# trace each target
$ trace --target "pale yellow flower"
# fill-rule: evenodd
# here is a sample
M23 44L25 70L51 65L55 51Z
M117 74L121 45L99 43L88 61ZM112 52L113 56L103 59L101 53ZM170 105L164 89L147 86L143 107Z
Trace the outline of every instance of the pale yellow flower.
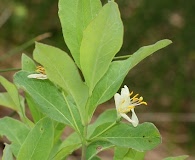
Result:
M142 104L147 105L147 103L143 101L143 97L137 98L138 94L137 94L131 98L130 96L132 96L133 92L131 92L130 94L129 89L125 84L124 88L121 89L121 94L117 93L114 96L115 103L118 116L118 117L122 117L126 119L127 121L131 122L134 127L136 127L139 123L139 121L136 115L134 110L135 106L137 106ZM129 113L131 110L132 114L131 118L127 115L128 111Z

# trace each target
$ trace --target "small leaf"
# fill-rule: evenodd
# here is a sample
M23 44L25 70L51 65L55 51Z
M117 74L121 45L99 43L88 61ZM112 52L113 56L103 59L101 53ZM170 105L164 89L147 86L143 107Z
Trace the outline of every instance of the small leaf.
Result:
M75 150L81 147L81 141L79 135L75 132L73 133L66 138L60 146L57 153L55 155L52 159L53 160L62 160L69 155Z
M145 152L141 152L134 150L130 148L116 147L115 149L114 160L144 160Z
M21 72L16 73L14 77L14 80L16 84L27 92L32 98L39 109L45 114L53 119L57 121L71 126L77 130L81 132L82 128L80 116L77 109L75 105L70 102L67 98L68 97L64 97L58 88L48 80L30 79L26 77L31 73L23 71L19 71Z
M83 0L85 1L77 0L60 0L59 3L59 16L62 28L64 39L78 67L79 66L80 68L80 49L81 41L83 37L83 31L92 20L98 13L102 6L101 5L101 1L99 0Z
M186 155L183 155L181 156L171 157L165 158L162 160L184 160L190 156Z
M13 155L11 149L11 145L7 144L5 144L5 149L4 147L3 153L2 160L14 160L13 157Z
M86 157L87 160L92 160L94 157L95 156L100 152L110 148L115 146L109 142L103 141L96 141L98 142L94 142L90 144L87 148L86 155L87 159Z
M21 122L12 118L6 117L1 119L0 120L0 135L3 136L3 135L7 137L8 140L12 142L11 146L10 146L12 151L16 157L17 155L19 150L27 136L29 132L29 128L27 128L27 126Z
M53 145L54 135L54 130L52 121L48 118L44 118L40 120L29 133L20 150L17 159L20 160L42 160L47 160L48 158Z
M139 151L143 151L150 150L154 148L159 144L161 143L161 137L158 130L157 129L152 123L145 123L141 124L136 127L131 126L133 125L122 123L118 123L120 124L116 125L99 136L97 139L100 138L108 141L114 145L121 147L125 147L134 149Z
M93 89L97 83L107 71L110 64L112 60L115 55L119 50L121 47L123 39L123 25L120 17L120 13L117 4L114 2L109 2L101 9L99 13L83 32L83 38L81 44L80 53L81 51L80 59L81 69L87 84L89 87L89 93L91 94L93 90Z
M141 48L132 55L132 56L125 60L117 61L112 62L107 72L97 84L90 99L89 106L90 106L89 111L89 119L91 119L91 117L93 114L93 113L98 105L108 100L112 97L113 97L120 87L125 77L132 68L142 60L156 51L160 49L165 47L171 43L171 41L169 40L162 40L152 45L146 46L145 46Z
M50 80L55 84L59 86L65 91L69 93L73 98L79 108L78 108L80 112L84 112L84 107L88 97L88 91L87 87L82 80L80 76L77 68L75 64L72 59L68 56L68 54L61 50L57 48L47 45L39 43L36 43L35 49L33 55L35 60L41 64L45 67L46 73L49 79Z
M36 70L36 66L34 62L31 58L24 54L22 54L22 70L27 71L28 71L32 72Z

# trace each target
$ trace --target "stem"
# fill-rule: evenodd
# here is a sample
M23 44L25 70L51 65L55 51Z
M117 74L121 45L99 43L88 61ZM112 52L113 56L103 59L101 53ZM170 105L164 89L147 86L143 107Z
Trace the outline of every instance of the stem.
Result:
M128 58L132 56L133 55L123 55L125 56L120 56L112 58L115 60Z
M83 115L82 118L83 116L83 121L84 123L83 124L84 126L82 138L82 155L81 160L86 160L86 152L88 143L87 138L87 131L89 122L88 119L88 115L89 101L89 97L86 104L85 111L84 110Z
M87 139L86 141L87 133L87 129L88 125L85 125L84 128L83 134L82 147L82 155L81 160L86 160L86 156L87 144Z
M21 68L10 68L6 69L0 70L0 74L1 72L5 72L16 71L21 70Z

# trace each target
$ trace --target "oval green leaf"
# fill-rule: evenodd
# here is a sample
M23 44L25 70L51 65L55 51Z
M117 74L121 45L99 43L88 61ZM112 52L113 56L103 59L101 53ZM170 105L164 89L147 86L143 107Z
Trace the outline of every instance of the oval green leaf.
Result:
M120 17L120 13L117 4L114 2L108 2L100 11L98 15L94 19L87 27L84 31L83 34L83 38L81 44L80 54L80 59L81 69L87 84L88 85L90 90L89 93L91 94L93 90L93 89L97 83L102 77L106 72L112 60L115 55L119 50L121 47L123 39L123 25Z
M161 143L161 137L159 132L157 128L151 123L145 123L141 124L136 127L131 126L133 125L122 123L118 123L120 124L116 125L98 137L100 138L108 141L114 145L121 147L125 147L134 149L140 151L145 151L150 150L154 148Z
M52 83L48 80L31 79L26 77L31 73L23 71L19 71L21 72L16 73L14 77L14 81L17 85L23 89L31 96L34 101L34 102L40 110L40 111L53 119L57 121L71 126L77 130L82 130L82 128L80 116L78 111L75 105L70 102L67 98L68 97L63 97L63 96L59 89Z
M87 87L82 80L78 71L78 69L73 61L67 53L57 48L47 45L39 43L36 43L35 49L33 53L34 59L45 67L46 73L49 79L50 80L55 84L59 86L65 91L69 93L73 98L78 107L79 111L83 112L88 96L88 91Z
M102 6L100 0L59 0L59 16L62 28L64 39L78 67L79 66L80 68L80 49L81 41L83 37L83 31L92 20L98 13Z

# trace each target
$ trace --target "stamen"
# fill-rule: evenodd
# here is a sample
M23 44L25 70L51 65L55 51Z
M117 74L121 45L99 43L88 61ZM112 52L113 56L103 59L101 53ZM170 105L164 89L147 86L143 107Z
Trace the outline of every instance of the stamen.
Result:
M136 98L139 94L136 94L132 99Z
M140 100L138 98L134 98L133 96L132 100L134 103L138 101Z
M143 101L143 97L140 97L139 100L140 102Z
M130 110L135 108L135 106L128 106L128 110L129 108Z
M35 71L42 74L46 75L44 67L40 66L37 66Z
M133 94L133 90L129 95L129 97Z
M143 97L141 97L140 96L139 101L140 106L142 104L147 105L147 103L143 101Z
M147 105L147 103L145 102L141 102L140 105L142 104Z

